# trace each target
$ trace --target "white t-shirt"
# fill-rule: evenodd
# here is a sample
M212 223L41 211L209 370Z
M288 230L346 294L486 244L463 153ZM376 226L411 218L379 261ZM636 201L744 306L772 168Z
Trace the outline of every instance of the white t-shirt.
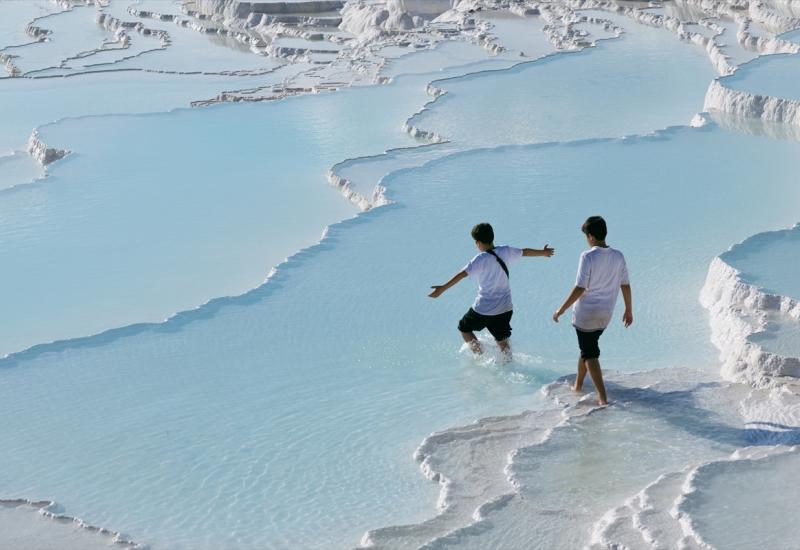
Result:
M621 285L629 285L629 277L624 256L621 252L609 247L604 248L596 246L581 254L576 281L576 286L584 288L585 292L576 302L573 309L573 324L576 328L586 331L593 331L607 328L611 320Z
M513 310L509 279L496 258L487 252L482 252L474 257L462 270L470 277L478 279L478 294L472 307L477 313L484 315L497 315ZM497 246L493 250L508 266L523 256L523 249L506 246Z

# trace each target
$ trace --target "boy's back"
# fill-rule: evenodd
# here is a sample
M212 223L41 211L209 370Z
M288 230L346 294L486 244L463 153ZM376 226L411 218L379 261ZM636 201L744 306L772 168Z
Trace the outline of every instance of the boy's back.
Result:
M497 315L513 309L509 279L496 257L489 253L484 251L474 257L463 269L469 277L477 279L478 285L478 294L472 307L476 312L482 315ZM499 246L492 249L495 254L508 265L523 257L523 249L506 246Z
M573 325L581 330L589 331L605 329L611 320L621 285L630 284L624 255L618 250L608 247L596 246L581 254L576 282L576 286L584 288L585 292L576 302L573 312Z

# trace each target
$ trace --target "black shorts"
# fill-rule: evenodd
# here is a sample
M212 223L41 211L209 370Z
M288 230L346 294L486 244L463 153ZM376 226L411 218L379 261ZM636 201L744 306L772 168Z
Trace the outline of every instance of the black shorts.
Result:
M600 357L599 339L604 330L588 331L583 331L576 328L579 346L581 353L581 358L586 359L596 359Z
M480 331L486 328L497 341L503 341L510 337L512 329L510 323L513 311L509 311L501 314L488 316L480 314L470 308L467 313L463 316L458 325L458 330L462 332L473 332Z

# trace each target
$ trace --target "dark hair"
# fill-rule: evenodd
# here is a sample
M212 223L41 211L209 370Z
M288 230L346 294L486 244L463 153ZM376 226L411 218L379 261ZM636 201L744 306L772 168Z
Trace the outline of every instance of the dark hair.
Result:
M605 220L600 216L590 216L584 223L581 228L582 232L587 235L590 235L600 241L604 241L607 234L607 226Z
M484 244L489 244L493 243L494 239L494 234L492 226L488 223L480 223L474 226L471 232L471 235L473 239L480 242Z

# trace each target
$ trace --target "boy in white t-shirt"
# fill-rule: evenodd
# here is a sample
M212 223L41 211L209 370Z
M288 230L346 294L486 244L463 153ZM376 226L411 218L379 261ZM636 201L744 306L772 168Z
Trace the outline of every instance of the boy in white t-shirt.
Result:
M607 228L605 220L599 216L592 216L586 220L581 229L591 249L581 254L575 286L560 308L552 315L555 323L573 303L573 324L577 333L580 351L576 381L573 387L574 391L581 391L587 369L598 393L598 403L602 406L608 403L599 360L600 353L599 338L611 320L619 292L621 291L625 304L623 323L626 328L633 323L631 288L625 258L620 251L610 248L606 243Z
M513 309L507 264L512 263L522 257L551 257L555 251L546 245L542 250L527 248L521 249L508 246L493 246L494 234L492 226L487 223L479 223L472 229L471 234L480 253L473 258L462 270L443 285L432 286L431 298L436 298L464 278L469 276L478 279L478 294L473 305L460 321L458 327L464 340L475 354L481 354L481 346L474 333L485 328L493 335L505 359L511 359L511 349L508 340L511 334L510 320L513 313Z

